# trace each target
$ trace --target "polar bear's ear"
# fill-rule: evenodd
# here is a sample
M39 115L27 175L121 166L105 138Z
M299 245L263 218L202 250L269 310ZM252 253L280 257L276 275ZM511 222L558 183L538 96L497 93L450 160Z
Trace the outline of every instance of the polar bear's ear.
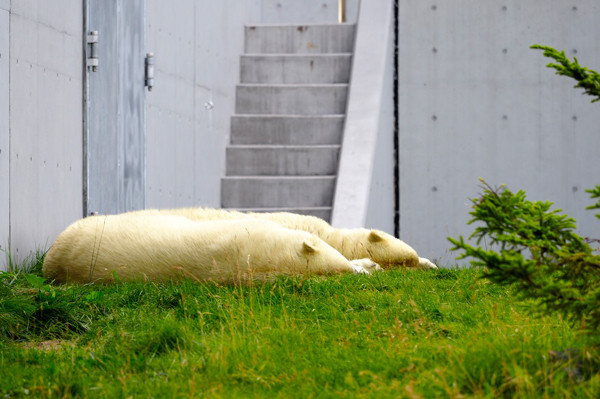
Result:
M307 241L303 241L302 246L302 253L307 254L312 254L318 251L317 250L317 249Z
M379 231L375 230L371 230L368 236L368 240L373 243L383 241L384 239L384 238Z

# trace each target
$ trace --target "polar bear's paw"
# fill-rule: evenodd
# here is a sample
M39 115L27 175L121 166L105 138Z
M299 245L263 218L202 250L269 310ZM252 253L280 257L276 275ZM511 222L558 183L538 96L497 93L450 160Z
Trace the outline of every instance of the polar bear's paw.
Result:
M378 264L367 258L363 259L351 260L350 263L354 270L354 274L370 274L376 271L384 271Z
M422 269L438 269L438 268L434 263L429 260L425 258L419 257L419 262L418 267Z

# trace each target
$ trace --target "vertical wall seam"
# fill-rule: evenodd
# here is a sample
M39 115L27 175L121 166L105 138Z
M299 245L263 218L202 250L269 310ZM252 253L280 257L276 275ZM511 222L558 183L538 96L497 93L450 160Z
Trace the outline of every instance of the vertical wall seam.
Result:
M147 205L147 194L146 192L147 182L147 113L148 95L149 91L146 87L145 83L146 73L146 58L148 53L147 36L147 4L146 0L143 0L142 7L142 22L141 26L143 38L142 41L143 73L142 77L143 81L142 91L143 95L141 98L144 103L142 107L140 107L142 114L142 130L141 134L142 138L141 149L143 153L142 162L143 165L141 173L141 187L140 192L142 196L142 209L146 209Z
M198 124L197 97L197 69L197 25L196 17L197 15L197 2L193 2L193 37L192 41L193 45L193 51L192 49L194 66L193 77L193 107L192 136L193 154L194 154L192 162L193 168L192 178L193 184L193 202L195 205L198 198L198 189L197 178L198 172L197 153L196 155L198 141L197 138L198 133L197 128Z
M12 236L12 199L11 201L12 173L11 163L12 159L11 120L11 68L12 52L10 51L12 34L12 1L9 5L8 16L8 53L7 66L8 64L8 147L7 151L8 163L8 237L7 248L10 257L10 250L12 246L11 238Z
M83 32L82 45L83 49L82 54L82 71L83 69L82 78L82 155L82 217L86 217L89 213L88 188L89 177L88 170L88 108L89 84L87 62L87 44L88 24L89 20L88 16L89 0L83 0Z
M117 0L116 5L115 15L117 33L115 38L116 42L115 50L117 53L117 72L118 76L117 81L117 133L117 139L116 143L119 156L117 159L117 175L119 179L117 186L118 193L117 196L117 209L120 213L126 209L126 194L124 188L125 178L124 171L126 155L124 154L126 150L124 144L125 129L123 111L123 81L124 77L123 70L123 57L121 52L123 27L124 22L121 17L122 13L122 0Z
M394 236L400 238L400 171L399 148L399 56L399 0L394 0L394 15L393 28L394 32L393 71L393 137L394 177Z

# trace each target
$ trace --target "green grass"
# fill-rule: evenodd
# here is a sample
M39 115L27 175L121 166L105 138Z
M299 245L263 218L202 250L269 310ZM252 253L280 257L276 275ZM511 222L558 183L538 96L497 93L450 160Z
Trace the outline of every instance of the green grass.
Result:
M256 397L405 397L409 398L460 397L600 397L598 339L584 336L557 317L533 316L511 291L478 278L477 270L391 271L372 276L349 275L323 278L284 278L248 286L223 286L186 281L177 283L131 283L106 286L72 286L50 285L39 278L39 261L30 274L18 272L0 274L0 397L99 397L103 398ZM555 360L572 348L579 354L575 360Z

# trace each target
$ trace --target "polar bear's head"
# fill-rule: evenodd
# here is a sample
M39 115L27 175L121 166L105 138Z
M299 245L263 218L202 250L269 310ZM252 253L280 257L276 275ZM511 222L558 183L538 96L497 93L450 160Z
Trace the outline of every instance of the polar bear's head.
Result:
M401 267L419 267L419 258L416 251L407 244L389 234L379 230L364 230L364 238L362 244L367 256L385 269Z
M308 233L299 231L294 231L298 238L302 239L297 252L297 263L295 271L305 272L311 274L329 274L353 272L355 274L370 274L381 269L381 267L369 259L354 260L350 261L334 248L330 245L318 237ZM290 245L292 240L288 239L287 241Z

